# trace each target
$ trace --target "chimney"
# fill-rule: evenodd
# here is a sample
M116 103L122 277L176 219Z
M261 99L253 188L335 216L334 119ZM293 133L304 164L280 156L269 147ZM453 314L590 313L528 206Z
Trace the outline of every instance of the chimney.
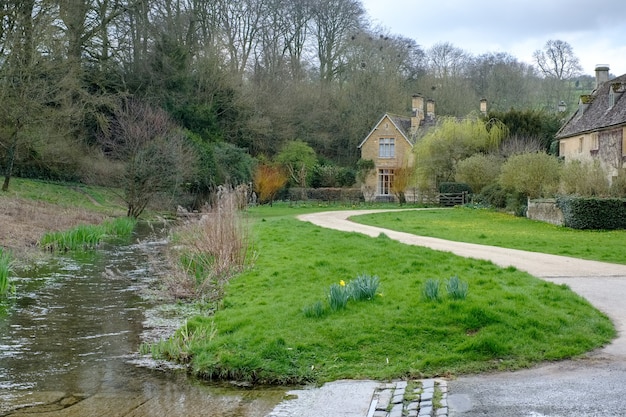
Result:
M598 87L609 79L609 65L607 64L599 64L595 66L596 80L596 88L599 88Z
M434 100L430 99L429 98L426 102L426 120L429 122L433 122L435 118L435 104Z
M480 100L480 111L483 116L486 116L487 114L487 99L484 98Z
M423 97L419 94L412 95L412 103L411 126L411 132L415 133L424 119L424 101Z

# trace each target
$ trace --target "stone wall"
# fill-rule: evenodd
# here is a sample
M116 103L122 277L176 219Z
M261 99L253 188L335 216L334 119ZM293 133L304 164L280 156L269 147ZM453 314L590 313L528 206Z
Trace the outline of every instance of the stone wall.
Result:
M557 207L555 199L540 199L536 200L529 200L528 205L527 216L529 219L541 221L560 226L564 224L564 217L561 209Z

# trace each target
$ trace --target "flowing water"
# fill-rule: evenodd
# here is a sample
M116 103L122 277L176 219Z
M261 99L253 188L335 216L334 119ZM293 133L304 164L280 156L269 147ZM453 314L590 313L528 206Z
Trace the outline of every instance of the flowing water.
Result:
M94 252L57 257L16 277L17 295L0 305L0 415L75 416L225 416L240 417L265 416L282 398L285 391L280 389L236 389L228 385L213 385L190 379L183 371L161 370L139 365L138 348L148 331L147 313L158 311L145 291L156 283L149 260L158 257L160 242L154 241L118 246L106 246Z

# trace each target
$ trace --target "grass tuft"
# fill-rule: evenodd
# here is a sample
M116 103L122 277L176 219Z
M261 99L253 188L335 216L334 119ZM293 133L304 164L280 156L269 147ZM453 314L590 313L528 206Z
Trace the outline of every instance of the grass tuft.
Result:
M0 296L2 296L9 292L12 288L11 284L10 275L12 271L12 259L9 253L4 251L0 247Z
M326 314L326 310L323 303L321 301L317 301L317 302L303 308L303 314L308 318L320 318L324 316Z

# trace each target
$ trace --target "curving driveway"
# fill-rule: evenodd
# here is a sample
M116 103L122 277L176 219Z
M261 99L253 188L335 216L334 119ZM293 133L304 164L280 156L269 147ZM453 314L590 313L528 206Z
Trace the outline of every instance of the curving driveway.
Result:
M611 344L580 359L559 362L521 371L461 377L449 383L450 392L448 396L450 416L531 416L535 417L548 416L626 416L626 403L623 399L626 394L626 265L613 264L483 245L448 241L354 223L348 217L379 212L383 210L351 210L307 214L297 217L303 221L307 221L319 226L347 232L356 232L375 237L382 233L405 244L422 246L451 253L465 257L487 260L504 267L512 266L545 280L559 284L565 284L611 318L618 332L618 336Z

